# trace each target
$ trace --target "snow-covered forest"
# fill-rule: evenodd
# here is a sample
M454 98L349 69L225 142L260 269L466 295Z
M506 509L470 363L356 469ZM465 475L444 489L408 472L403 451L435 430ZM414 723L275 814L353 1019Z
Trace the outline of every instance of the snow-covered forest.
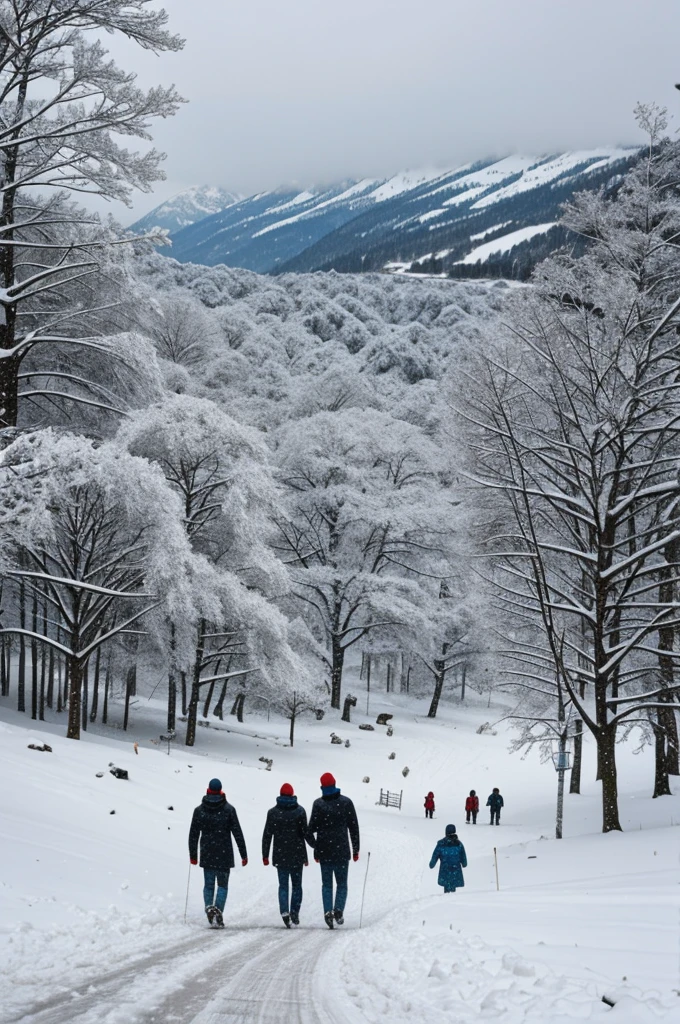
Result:
M677 612L678 395L680 148L667 137L664 111L639 108L649 150L614 193L584 193L564 209L563 224L579 243L542 263L529 287L334 273L267 278L242 270L179 264L158 250L163 234L135 238L80 206L82 192L120 198L160 176L158 153L135 156L115 142L115 134L147 138L151 118L170 115L181 100L172 89L141 93L81 29L79 3L46 9L30 28L21 28L33 3L4 6L3 108L15 111L0 134L3 151L1 382L3 436L0 541L2 588L1 694L36 720L60 714L73 740L94 721L108 723L112 700L122 701L125 730L142 674L163 675L168 728L193 746L198 720L265 708L290 720L291 743L298 715L340 710L348 694L342 671L350 650L386 689L430 694L430 717L446 694L498 690L512 695L521 746L575 737L572 791L578 792L583 729L597 742L604 830L617 829L616 742L631 731L655 748L654 797L669 792L669 776L678 774L676 651ZM84 25L121 31L144 47L179 48L159 15L111 0Z
M152 0L0 0L0 756L3 868L0 878L0 1014L3 1024L174 1020L409 1021L496 1019L507 1024L612 1017L627 1024L674 1019L678 990L670 975L676 859L680 617L680 146L660 105L638 105L634 117L648 143L601 187L570 199L551 237L564 241L523 283L370 272L261 275L242 269L174 261L166 231L147 223L137 233L93 209L151 191L164 175L153 128L185 102L175 87L145 88L106 51L108 37L152 55L180 53L184 43ZM355 802L348 904L321 911L306 817L299 845L307 859L302 922L276 903L268 845L254 861L268 804L319 795ZM197 906L197 850L185 848L190 812L210 778L207 797L239 804L238 861L209 871L227 902ZM466 845L440 900L425 858L436 844ZM228 917L222 943L205 928L204 910Z

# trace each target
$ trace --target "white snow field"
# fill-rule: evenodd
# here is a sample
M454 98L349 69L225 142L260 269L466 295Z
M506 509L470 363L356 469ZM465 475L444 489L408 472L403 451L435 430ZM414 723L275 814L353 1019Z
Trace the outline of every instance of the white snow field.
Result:
M79 743L63 738L64 721L38 725L4 707L0 713L0 1021L4 1024L226 1024L258 1022L353 1024L357 1022L535 1022L610 1021L615 1024L680 1020L678 863L680 796L650 800L653 764L650 750L619 749L623 834L599 834L599 790L588 748L582 796L566 796L564 840L553 840L556 780L552 764L508 754L509 733L504 723L481 735L475 729L504 713L474 694L466 705L443 705L436 720L426 720L427 701L385 694L348 726L335 715L298 723L295 749L287 747L287 723L247 715L240 727L233 718L198 729L198 747L166 750L150 741L162 731L161 706L138 709L129 733L88 734ZM362 832L362 858L352 866L345 928L328 931L322 921L318 865L306 869L301 928L286 932L278 914L275 871L262 865L260 843L264 817L284 781L290 781L307 809L319 793L319 775L329 769L357 806ZM215 774L238 811L248 845L249 865L232 871L224 931L209 930L203 914L201 869L191 868L187 922L183 921L189 863L186 837L192 812ZM464 889L444 895L427 863L448 822L456 824L469 856ZM484 803L494 784L500 787L506 802L500 828L490 828ZM394 713L394 736L357 729L384 709ZM469 788L476 788L483 806L476 826L465 824L462 808ZM376 806L380 787L404 792L402 811ZM430 788L436 796L435 820L425 820L422 803ZM116 780L108 771L110 762L129 770L129 781ZM370 850L363 927L359 929L361 897ZM331 730L352 741L350 748L329 744ZM28 750L30 742L51 744L53 753ZM497 845L500 891L496 891L493 846ZM271 772L258 758L274 758Z

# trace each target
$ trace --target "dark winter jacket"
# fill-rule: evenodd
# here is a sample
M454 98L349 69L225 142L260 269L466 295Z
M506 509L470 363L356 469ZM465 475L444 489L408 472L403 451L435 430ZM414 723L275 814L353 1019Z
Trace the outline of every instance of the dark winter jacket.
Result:
M438 884L448 889L453 888L459 888L464 886L463 867L467 867L467 860L464 846L457 837L447 836L438 842L433 853L429 866L432 870L439 860L440 864L438 879Z
M236 811L226 800L225 794L204 795L201 805L194 810L189 835L189 853L192 860L197 859L199 838L200 836L200 867L221 871L235 866L232 842L232 834L236 841L241 858L247 859L246 846Z
M428 793L425 799L424 803L424 807L429 810L435 810L435 804L434 797L432 793Z
M262 859L269 859L270 846L273 838L273 849L272 864L276 867L290 869L307 863L308 859L305 838L307 827L307 817L304 808L299 805L296 796L279 796L276 801L276 806L269 810L262 838Z
M486 805L492 809L492 811L499 811L504 805L504 801L502 795L499 793L494 793L492 792L489 796Z
M358 855L360 847L360 837L358 821L353 801L336 790L314 801L306 837L308 844L314 848L314 856L321 862L337 863L349 860L352 853Z
M479 798L476 796L468 796L466 799L465 808L466 812L472 811L476 813L479 809Z

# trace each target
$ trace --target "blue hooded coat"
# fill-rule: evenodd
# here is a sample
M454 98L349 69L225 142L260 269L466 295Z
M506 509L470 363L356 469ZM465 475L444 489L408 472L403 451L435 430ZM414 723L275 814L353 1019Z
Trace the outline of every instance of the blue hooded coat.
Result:
M467 867L467 860L464 846L455 834L448 834L436 844L429 866L431 870L440 862L438 884L448 890L465 886L462 867Z

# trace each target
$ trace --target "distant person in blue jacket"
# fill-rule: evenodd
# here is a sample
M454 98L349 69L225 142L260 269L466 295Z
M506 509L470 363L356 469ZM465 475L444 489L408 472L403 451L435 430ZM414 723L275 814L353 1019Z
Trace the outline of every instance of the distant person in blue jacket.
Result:
M490 807L490 825L500 825L500 815L501 809L504 805L504 801L497 786L488 797L486 806Z
M431 870L440 862L438 884L443 887L445 893L455 892L457 888L465 886L462 868L467 867L467 860L464 846L458 838L455 825L449 824L446 828L445 837L438 842L433 853L429 866Z

